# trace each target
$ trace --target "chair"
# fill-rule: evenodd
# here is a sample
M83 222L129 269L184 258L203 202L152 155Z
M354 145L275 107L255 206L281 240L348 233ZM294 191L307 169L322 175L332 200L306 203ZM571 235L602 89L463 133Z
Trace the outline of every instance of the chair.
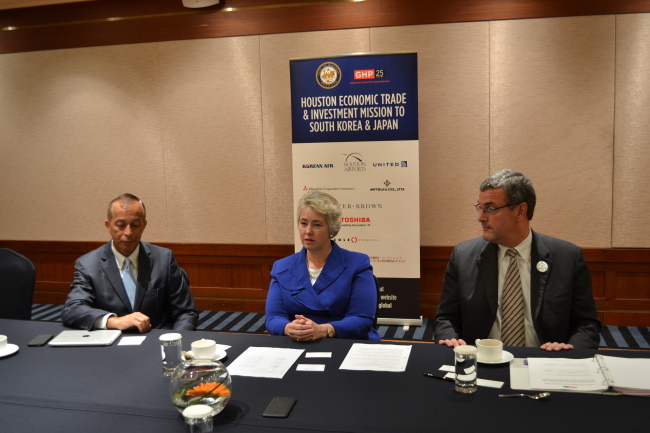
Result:
M377 324L379 307L380 299L380 284L378 278L373 274L374 281L375 281L377 297L376 302L376 310L375 315L373 321L373 328L377 330Z
M6 248L0 248L0 318L8 319L31 320L31 315L36 275L36 271L33 264L29 259L18 253Z

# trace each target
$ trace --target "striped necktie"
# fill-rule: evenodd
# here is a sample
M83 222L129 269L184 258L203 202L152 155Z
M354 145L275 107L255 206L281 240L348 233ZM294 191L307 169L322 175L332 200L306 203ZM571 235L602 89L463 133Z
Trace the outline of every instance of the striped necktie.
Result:
M133 309L134 304L136 289L136 284L135 279L133 273L131 269L131 260L127 257L124 262L122 276L123 283L127 294Z
M520 275L516 260L517 251L512 248L505 251L510 258L510 262L507 271L502 295L501 330L501 336L504 346L525 346L525 341L524 320L522 287Z

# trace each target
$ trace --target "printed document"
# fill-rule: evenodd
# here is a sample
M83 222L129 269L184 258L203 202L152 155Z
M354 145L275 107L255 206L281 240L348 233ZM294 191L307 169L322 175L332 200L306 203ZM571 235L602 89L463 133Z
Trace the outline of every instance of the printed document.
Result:
M373 344L355 343L352 346L339 369L353 370L388 371L397 372L404 371L408 362L412 346L408 345Z
M273 378L277 378L281 379L301 355L305 351L301 349L273 348L259 347L249 347L227 367L229 374L236 376L243 376Z
M577 359L528 358L528 371L530 388L538 390L584 391L612 391L625 394L650 396L650 377L647 373L650 369L650 359L644 358L629 358L605 356L598 354L591 358Z
M594 358L578 359L556 358L528 358L528 365L530 386L532 389L555 390L596 391L605 391L608 387L607 382L600 371L600 367Z

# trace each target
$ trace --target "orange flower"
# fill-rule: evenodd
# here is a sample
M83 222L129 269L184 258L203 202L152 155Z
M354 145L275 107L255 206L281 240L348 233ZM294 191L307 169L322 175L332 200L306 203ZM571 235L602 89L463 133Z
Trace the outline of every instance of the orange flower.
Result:
M194 387L186 393L190 396L205 396L203 397L216 396L229 395L231 391L229 391L224 384L220 384L212 382L208 383L203 383Z

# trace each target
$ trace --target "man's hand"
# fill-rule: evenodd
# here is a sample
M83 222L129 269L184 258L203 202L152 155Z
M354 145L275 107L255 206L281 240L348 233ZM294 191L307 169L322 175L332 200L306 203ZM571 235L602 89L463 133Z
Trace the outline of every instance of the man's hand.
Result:
M574 348L573 345L564 343L552 342L543 343L540 347L541 350L544 350L549 352L553 351L570 350Z
M106 329L118 329L123 331L135 328L141 333L148 332L151 328L150 320L149 317L139 312L133 312L135 313L120 317L109 317L106 323Z
M445 345L449 347L456 347L460 345L466 345L466 342L462 339L448 339L446 340L440 340L437 344L444 345Z

